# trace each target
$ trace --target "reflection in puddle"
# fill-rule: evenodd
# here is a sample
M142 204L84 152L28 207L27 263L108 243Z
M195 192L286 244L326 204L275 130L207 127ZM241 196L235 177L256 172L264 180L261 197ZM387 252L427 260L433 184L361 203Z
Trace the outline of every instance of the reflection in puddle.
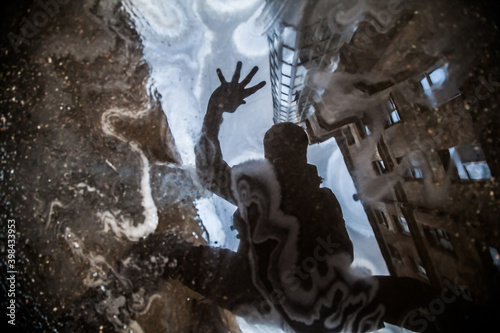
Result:
M3 220L1 238L3 307L13 300L16 307L6 319L29 331L88 332L278 332L292 328L298 331L360 331L379 328L382 320L421 331L464 324L480 331L479 322L461 322L461 309L471 298L481 311L467 314L484 322L497 307L499 280L498 193L498 63L497 30L488 13L495 13L495 4L450 4L445 1L249 1L209 0L177 1L114 0L46 1L8 7L2 29L1 166ZM229 81L237 61L243 61L242 78L257 64L260 68L246 88L265 80L268 84L253 95L235 112L217 116L218 130L210 129L205 116L210 97L220 84L216 71L219 67ZM292 149L265 163L262 140L273 123L298 122L305 131L285 135L286 144L276 144L275 150ZM306 132L309 142L306 166L291 147ZM217 159L219 142L225 165ZM379 331L400 331L389 325ZM232 178L233 187L220 185ZM345 226L337 221L342 210ZM221 168L229 173L220 181ZM217 104L230 102L225 95Z

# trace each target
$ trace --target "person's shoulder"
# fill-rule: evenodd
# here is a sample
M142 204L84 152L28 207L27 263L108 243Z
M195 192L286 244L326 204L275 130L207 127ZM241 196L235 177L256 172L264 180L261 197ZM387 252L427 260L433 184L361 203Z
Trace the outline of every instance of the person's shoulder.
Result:
M263 169L268 169L268 170L272 169L272 165L267 159L263 158L261 159L253 159L247 160L237 164L232 167L233 172L251 173L256 174L260 173Z
M331 189L327 187L320 187L318 190L324 198L329 199L333 199L336 201L338 201L335 195Z
M267 159L260 159L258 160L250 160L237 165L233 166L231 172L231 186L233 195L239 207L243 202L252 201L254 197L258 197L265 201L269 202L274 207L279 207L279 204L281 196L281 188L277 178L275 170L272 164Z
M337 213L341 212L342 210L339 202L332 190L326 187L321 187L319 190L324 201L329 207L334 208Z
M320 188L323 180L322 177L320 177L316 166L308 163L306 166L305 172L308 180L309 186Z
M275 170L272 164L266 159L251 159L253 160L248 160L232 167L231 172L234 185L240 178L252 179L258 181L262 183L266 183L270 187L274 186L277 187L277 183L276 174Z

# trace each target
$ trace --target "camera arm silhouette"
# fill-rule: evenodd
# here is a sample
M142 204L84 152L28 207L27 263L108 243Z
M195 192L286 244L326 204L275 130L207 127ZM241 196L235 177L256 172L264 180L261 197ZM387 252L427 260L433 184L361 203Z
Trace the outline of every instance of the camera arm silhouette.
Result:
M245 99L263 87L266 83L263 81L252 87L246 88L258 70L257 66L253 67L249 74L239 83L242 63L238 62L231 81L226 80L220 69L216 71L221 84L211 95L204 120L200 139L195 149L197 170L198 176L203 186L207 189L234 204L236 203L231 192L231 169L228 164L224 161L218 136L223 119L223 113L234 113L239 106L245 104Z

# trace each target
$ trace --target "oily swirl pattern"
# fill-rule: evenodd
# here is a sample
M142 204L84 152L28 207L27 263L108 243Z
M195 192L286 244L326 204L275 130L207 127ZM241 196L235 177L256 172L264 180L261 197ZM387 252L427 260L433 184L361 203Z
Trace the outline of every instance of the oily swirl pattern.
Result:
M300 234L300 226L297 218L283 213L280 209L280 188L272 166L267 160L250 161L234 167L232 171L232 184L234 196L237 200L240 215L245 224L245 238L240 241L248 243L248 255L252 270L253 283L260 292L277 310L293 329L299 332L312 329L316 332L363 332L373 330L382 326L383 306L372 303L377 288L376 283L367 278L361 278L353 273L349 261L343 254L331 253L322 248L322 255L307 257L311 268L300 274L296 272L300 259L306 257L299 252L298 245ZM314 269L319 263L314 260L326 262L325 269ZM301 283L301 279L310 280L309 284ZM309 241L317 242L318 237Z

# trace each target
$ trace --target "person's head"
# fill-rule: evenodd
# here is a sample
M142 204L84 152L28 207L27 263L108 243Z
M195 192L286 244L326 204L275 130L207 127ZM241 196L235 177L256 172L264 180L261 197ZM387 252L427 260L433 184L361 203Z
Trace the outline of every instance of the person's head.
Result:
M286 122L273 125L266 133L264 137L264 142L265 158L269 160L272 164L279 163L307 164L307 157L308 137L304 130L299 126L293 123Z

